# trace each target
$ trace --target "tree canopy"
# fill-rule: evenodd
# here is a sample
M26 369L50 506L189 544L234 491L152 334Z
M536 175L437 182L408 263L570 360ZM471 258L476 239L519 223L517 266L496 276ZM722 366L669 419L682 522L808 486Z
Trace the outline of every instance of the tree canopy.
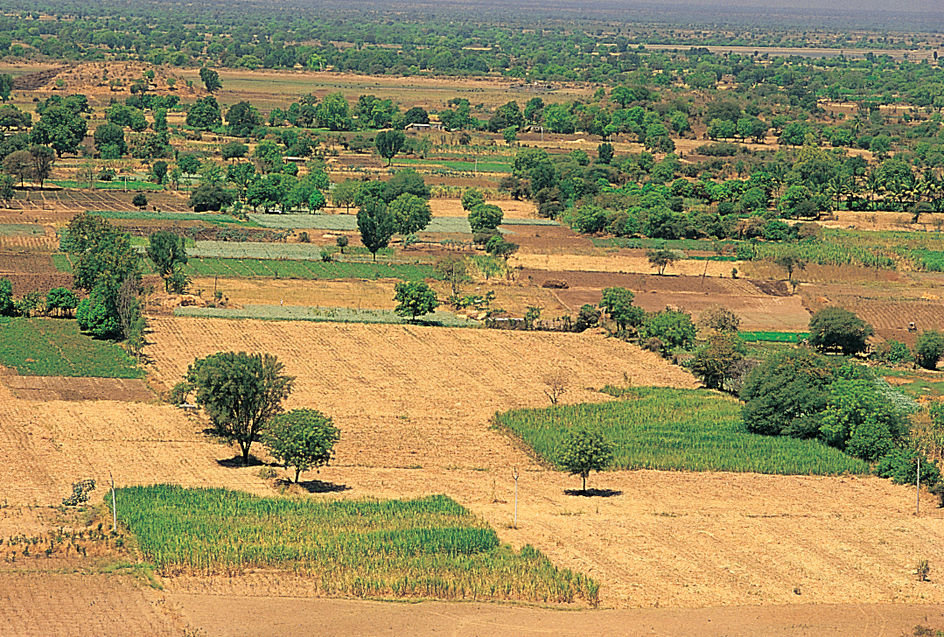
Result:
M317 411L310 409L297 409L274 416L262 433L262 441L274 457L287 468L295 467L294 483L298 483L301 472L327 465L333 457L335 444L340 440L340 432L333 424L332 419Z
M283 373L284 367L273 354L249 354L245 352L220 352L204 358L195 360L186 373L186 380L195 391L196 402L211 419L213 434L238 445L244 464L248 464L251 445L268 426L272 418L282 412L281 403L290 393L294 385L294 378Z

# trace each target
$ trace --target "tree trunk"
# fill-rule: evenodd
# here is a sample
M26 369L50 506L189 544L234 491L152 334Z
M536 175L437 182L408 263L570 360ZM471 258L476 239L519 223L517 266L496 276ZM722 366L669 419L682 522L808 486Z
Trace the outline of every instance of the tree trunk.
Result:
M582 479L582 483L583 485L582 490L585 494L586 492L586 488L587 474L583 474L581 475Z

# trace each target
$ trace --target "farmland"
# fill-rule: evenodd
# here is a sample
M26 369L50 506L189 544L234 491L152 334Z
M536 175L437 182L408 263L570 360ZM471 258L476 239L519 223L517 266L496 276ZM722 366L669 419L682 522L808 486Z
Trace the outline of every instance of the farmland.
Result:
M615 447L613 467L624 470L645 469L697 471L730 471L798 475L868 474L868 464L845 455L818 442L760 436L739 431L740 407L734 399L692 391L640 388L630 392L625 400L602 404L587 404L515 411L496 416L497 424L512 431L539 455L552 464L556 464L556 451L568 428L583 424L601 428Z

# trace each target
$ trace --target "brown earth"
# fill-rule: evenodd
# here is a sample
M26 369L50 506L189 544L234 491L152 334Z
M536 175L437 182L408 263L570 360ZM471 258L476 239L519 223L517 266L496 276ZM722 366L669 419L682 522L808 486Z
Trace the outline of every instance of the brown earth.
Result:
M4 374L3 381L17 398L33 401L89 401L104 400L128 402L145 402L157 398L140 379L115 379L109 378L22 376L11 374Z

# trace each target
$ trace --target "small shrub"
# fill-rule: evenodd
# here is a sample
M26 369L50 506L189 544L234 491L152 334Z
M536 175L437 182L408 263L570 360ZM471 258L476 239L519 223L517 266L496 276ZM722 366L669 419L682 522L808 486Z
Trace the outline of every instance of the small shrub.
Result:
M895 449L878 461L875 471L877 475L890 479L897 484L915 484L917 476L917 452L903 449ZM921 460L921 483L927 487L932 488L940 484L940 472L934 464L922 455Z

